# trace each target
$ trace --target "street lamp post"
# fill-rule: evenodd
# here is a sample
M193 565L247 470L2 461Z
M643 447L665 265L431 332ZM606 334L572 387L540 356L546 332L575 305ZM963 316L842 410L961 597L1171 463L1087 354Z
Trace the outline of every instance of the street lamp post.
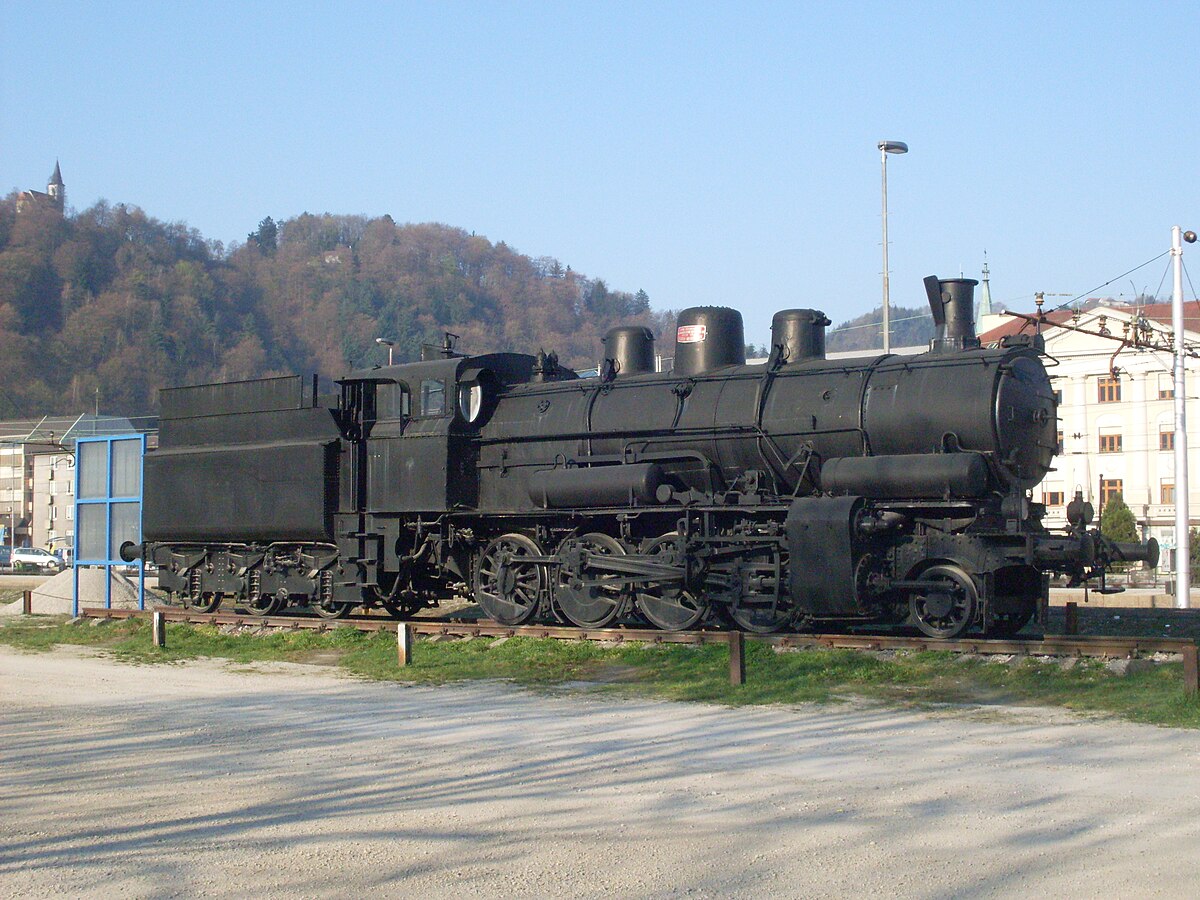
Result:
M1182 270L1183 241L1194 244L1197 235L1191 231L1182 234L1179 225L1172 228L1172 245L1171 252L1174 276L1172 303L1174 343L1173 385L1174 389L1174 440L1175 472L1174 479L1176 579L1175 607L1185 609L1190 607L1190 536L1188 452L1186 422L1185 369L1186 358Z
M890 353L890 316L888 242L887 179L887 155L892 154L903 154L908 152L908 144L898 141L882 141L877 144L881 154L882 188L882 240L883 270L882 277L883 353Z
M380 337L375 339L376 343L388 347L388 364L390 367L393 363L393 354L394 342Z

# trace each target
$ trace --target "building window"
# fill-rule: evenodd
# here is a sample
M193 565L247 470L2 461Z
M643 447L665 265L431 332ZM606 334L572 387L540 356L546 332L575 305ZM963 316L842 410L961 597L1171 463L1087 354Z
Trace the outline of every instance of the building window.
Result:
M66 509L66 518L69 520L73 519L73 515L74 507L69 505Z
M1160 375L1158 385L1158 399L1162 400L1167 399L1173 399L1175 395L1174 388L1173 376L1167 375Z
M1101 434L1099 437L1099 453L1117 453L1122 451L1122 434Z
M1173 482L1163 481L1161 484L1161 504L1168 505L1174 504L1175 500L1174 495L1174 486Z
M1059 390L1053 390L1054 400L1056 405L1061 406L1063 402L1063 392L1060 388Z
M51 507L50 512L50 518L52 521L58 518L58 507Z
M1123 479L1102 479L1100 483L1100 499L1102 505L1107 505L1115 496L1123 494Z
M1058 430L1056 437L1056 446L1055 453L1060 456L1064 451L1064 432Z
M1160 430L1160 434L1159 447L1160 451L1173 451L1175 446L1175 434L1173 429L1167 429L1165 428Z
M1049 507L1064 506L1064 492L1060 490L1048 490L1044 492L1044 504Z
M1110 375L1098 378L1098 402L1102 403L1113 402L1117 402L1121 400L1121 387L1119 378Z

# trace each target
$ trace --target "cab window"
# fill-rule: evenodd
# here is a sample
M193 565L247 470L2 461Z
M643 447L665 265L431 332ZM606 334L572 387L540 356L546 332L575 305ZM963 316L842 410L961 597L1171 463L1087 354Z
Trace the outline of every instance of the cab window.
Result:
M445 392L444 381L435 379L424 379L421 384L421 416L444 416L446 411Z
M394 384L380 384L377 393L377 416L381 419L400 419L409 417L411 413L410 393L405 385L398 383Z

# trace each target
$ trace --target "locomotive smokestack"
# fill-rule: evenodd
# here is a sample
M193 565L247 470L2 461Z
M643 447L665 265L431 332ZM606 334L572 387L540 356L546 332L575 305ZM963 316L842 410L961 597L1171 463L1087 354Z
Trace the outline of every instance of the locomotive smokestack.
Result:
M975 333L973 291L979 281L964 278L952 279L939 279L935 276L927 276L924 282L936 328L936 334L931 346L931 351L945 353L980 347L980 342Z

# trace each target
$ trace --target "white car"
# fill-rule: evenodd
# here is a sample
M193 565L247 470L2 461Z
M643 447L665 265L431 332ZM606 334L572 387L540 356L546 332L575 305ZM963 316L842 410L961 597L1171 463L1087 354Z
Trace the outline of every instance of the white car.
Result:
M63 561L58 557L43 549L37 548L17 548L12 551L11 564L14 568L22 566L33 566L42 571L56 573L66 567Z

